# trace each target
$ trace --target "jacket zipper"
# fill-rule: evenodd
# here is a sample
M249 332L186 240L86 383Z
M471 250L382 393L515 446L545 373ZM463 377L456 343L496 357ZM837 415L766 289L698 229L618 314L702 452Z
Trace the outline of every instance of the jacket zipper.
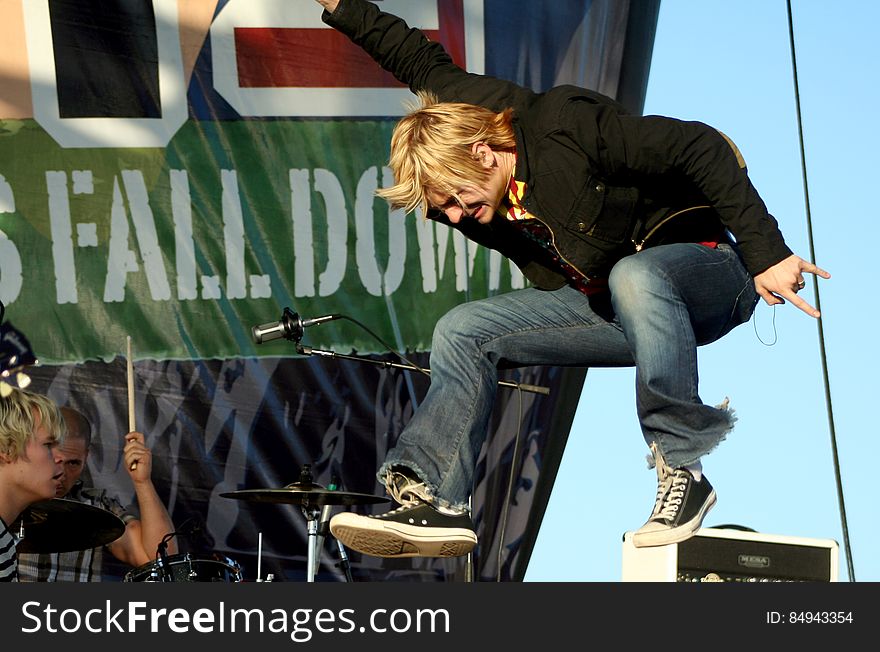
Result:
M585 281L590 282L592 279L580 270L564 256L560 252L556 244L555 234L552 228L545 222L536 216L524 205L528 213L532 215L531 219L535 219L545 227L551 236L551 244L554 250L560 258L562 260L570 267L583 277Z
M659 229L674 218L682 214L690 211L699 209L710 208L708 205L699 205L680 210L673 213L662 220L657 224L638 242L634 239L632 241L635 246L635 251L637 252L641 251L648 239Z

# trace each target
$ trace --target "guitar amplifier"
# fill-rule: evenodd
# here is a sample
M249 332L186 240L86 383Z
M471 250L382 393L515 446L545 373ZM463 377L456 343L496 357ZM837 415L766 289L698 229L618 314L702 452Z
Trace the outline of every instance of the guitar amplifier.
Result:
M632 544L632 532L626 532L623 538L622 581L686 582L838 582L839 546L835 540L802 538L723 528L702 528L691 538L681 543L655 547L637 548Z

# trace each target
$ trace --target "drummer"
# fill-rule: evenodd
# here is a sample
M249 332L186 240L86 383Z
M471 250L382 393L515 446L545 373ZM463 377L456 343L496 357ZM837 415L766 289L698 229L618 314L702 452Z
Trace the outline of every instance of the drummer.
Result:
M61 466L55 455L55 448L64 431L64 423L59 413L57 405L47 397L18 389L14 389L6 396L0 396L0 581L16 581L16 541L6 525L12 523L31 504L53 498L61 480Z
M139 518L125 508L116 497L108 495L106 490L86 486L81 477L86 465L91 442L91 424L82 413L65 405L60 410L67 427L67 435L57 448L56 455L62 466L62 476L55 497L81 502L108 510L118 516L125 524L125 530L121 537L105 546L80 551L53 553L19 553L19 581L24 582L67 581L102 581L103 548L105 548L122 563L135 567L156 559L159 545L165 535L173 532L174 527L166 508L158 495L151 478L151 450L145 446L144 435L138 432L131 432L125 435L124 464L133 484L138 503ZM176 539L171 538L165 551L169 555L178 553Z

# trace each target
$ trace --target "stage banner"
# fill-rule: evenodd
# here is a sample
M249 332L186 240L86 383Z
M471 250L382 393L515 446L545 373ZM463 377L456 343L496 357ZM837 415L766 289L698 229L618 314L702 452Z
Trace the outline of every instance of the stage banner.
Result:
M126 377L121 372L128 336L132 341L137 379L137 422L157 456L153 477L176 523L198 524L198 549L246 561L252 578L258 535L266 534L267 563L278 577L301 578L306 542L305 521L297 506L257 506L220 496L239 489L280 487L297 479L306 464L324 486L337 474L348 491L384 494L372 474L428 388L425 374L376 364L405 359L428 369L432 328L442 314L462 302L524 287L524 277L508 260L419 215L393 211L373 193L392 180L387 165L390 132L414 96L323 22L315 0L2 0L0 12L4 52L0 80L0 295L7 321L25 333L42 365L34 370L34 388L83 410L95 425L97 440L88 466L94 482L130 499L134 494L119 461L121 436L127 428ZM461 66L543 90L556 83L576 83L616 95L630 2L560 0L551 7L526 0L381 0L377 3L443 43ZM363 580L399 576L435 580L472 576L505 579L522 575L527 559L516 557L527 529L546 442L557 432L561 369L507 371L473 497L482 550L476 559L391 562L351 555ZM306 320L332 315L299 338L306 351L283 339L257 345L251 328L280 320L285 307ZM516 383L532 384L538 392L515 390ZM365 361L341 361L336 355L361 356ZM338 563L330 575L346 579ZM118 567L106 579L123 577Z

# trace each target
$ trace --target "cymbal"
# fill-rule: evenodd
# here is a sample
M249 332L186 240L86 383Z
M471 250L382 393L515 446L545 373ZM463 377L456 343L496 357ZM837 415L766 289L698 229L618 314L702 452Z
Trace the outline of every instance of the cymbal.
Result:
M19 541L16 547L19 553L43 553L76 551L99 547L116 540L125 532L125 524L121 519L110 511L74 500L59 498L33 504L22 513L10 530L16 534L22 529L24 536Z
M390 502L388 498L368 494L329 490L313 483L292 483L282 488L272 489L256 489L242 490L220 494L223 497L254 502L293 504L305 506L348 505L372 504L386 502Z

